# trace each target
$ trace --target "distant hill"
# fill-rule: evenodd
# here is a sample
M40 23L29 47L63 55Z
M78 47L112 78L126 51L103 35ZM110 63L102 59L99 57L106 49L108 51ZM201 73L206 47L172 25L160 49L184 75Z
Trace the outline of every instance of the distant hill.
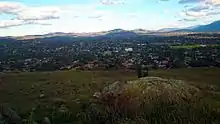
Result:
M220 32L220 20L218 21L216 21L210 24L204 25L197 25L189 27L183 28L175 28L169 27L171 28L166 28L158 30L153 30L137 29L131 30L115 29L107 31L95 32L73 33L75 32L71 33L58 32L50 33L42 35L31 35L16 37L1 37L0 40L4 40L5 41L13 39L20 40L42 39L44 38L48 39L55 37L59 39L66 38L73 38L92 39L90 38L97 39L110 39L123 39L145 36L149 36L154 35L159 36L163 35L165 36L176 35L180 35L186 33L209 32ZM167 33L171 33L172 34L167 34Z
M193 29L191 29L195 32L220 32L220 20L218 21L216 21L210 24L206 25L204 25L197 27Z
M119 29L115 29L107 31L107 33L118 33L126 31L127 30Z
M164 29L160 29L156 32L167 32L179 30L179 28L162 28Z
M17 41L16 39L9 37L0 37L0 43L4 43L2 42L9 43L13 43Z
M212 23L205 25L194 26L182 29L176 30L173 31L176 32L182 32L180 31L185 32L220 32L220 20L218 21L216 21Z
M135 33L136 32L130 31L119 29L115 29L113 30L107 31L105 35L103 35L104 37L117 38L124 38L135 37L139 35Z

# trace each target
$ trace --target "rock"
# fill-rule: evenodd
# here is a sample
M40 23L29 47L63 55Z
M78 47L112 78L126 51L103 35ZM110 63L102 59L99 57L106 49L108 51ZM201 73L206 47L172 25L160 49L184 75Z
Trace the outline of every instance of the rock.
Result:
M49 118L48 117L44 117L44 119L43 123L46 124L51 124L51 122Z
M124 83L117 81L116 82L108 86L103 89L103 92L120 92L122 90L125 83Z
M65 113L68 112L68 108L64 105L60 105L62 106L57 110L61 113Z
M94 98L100 98L101 94L100 92L95 92L93 95Z
M75 102L78 104L82 103L79 101L81 100L77 98L76 100L75 98Z
M44 98L45 96L45 94L40 94L39 98Z

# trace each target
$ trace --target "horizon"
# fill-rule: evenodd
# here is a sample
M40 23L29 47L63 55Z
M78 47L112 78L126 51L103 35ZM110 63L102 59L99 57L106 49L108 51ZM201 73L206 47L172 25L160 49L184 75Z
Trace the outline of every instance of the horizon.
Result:
M37 35L47 34L55 32L72 33L70 32L79 33L89 33L113 30L115 29L132 30L138 29L151 30L157 30L165 28L183 28L192 26L208 24L220 19L220 0L152 0L148 1L142 0L80 0L46 0L48 1L40 0L36 1L24 0L5 0L0 2L0 36L14 36Z

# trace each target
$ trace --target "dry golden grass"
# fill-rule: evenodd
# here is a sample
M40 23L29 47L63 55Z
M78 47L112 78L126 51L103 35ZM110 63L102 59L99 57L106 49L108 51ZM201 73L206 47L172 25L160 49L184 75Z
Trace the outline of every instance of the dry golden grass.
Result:
M138 80L130 81L122 86L118 83L114 83L106 88L112 90L103 90L97 98L97 104L95 113L86 116L91 116L91 121L92 123L97 116L102 117L101 121L96 121L97 124L101 124L104 120L108 120L110 124L121 123L152 123L175 124L179 124L181 123L186 124L191 123L196 124L217 123L220 119L219 117L220 113L215 109L219 109L218 106L214 106L213 104L206 102L201 91L198 88L183 81L171 79L166 79L155 77L150 77L144 78ZM86 121L85 123L90 123ZM122 87L124 88L117 88Z

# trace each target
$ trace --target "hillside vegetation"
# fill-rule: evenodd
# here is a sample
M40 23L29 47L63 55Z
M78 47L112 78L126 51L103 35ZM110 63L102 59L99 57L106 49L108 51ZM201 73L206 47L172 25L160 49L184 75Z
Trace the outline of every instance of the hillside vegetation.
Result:
M196 123L200 124L205 123L218 123L220 117L219 112L220 108L219 104L220 92L219 87L220 73L220 69L216 68L195 68L191 69L158 70L150 71L150 77L139 79L137 79L134 73L119 71L68 71L46 72L20 73L10 73L0 74L0 94L1 112L9 109L17 113L22 123L51 123L55 124L66 123L100 124L107 123L111 124L114 123L122 124L143 123ZM10 118L3 115L3 121L10 121Z

